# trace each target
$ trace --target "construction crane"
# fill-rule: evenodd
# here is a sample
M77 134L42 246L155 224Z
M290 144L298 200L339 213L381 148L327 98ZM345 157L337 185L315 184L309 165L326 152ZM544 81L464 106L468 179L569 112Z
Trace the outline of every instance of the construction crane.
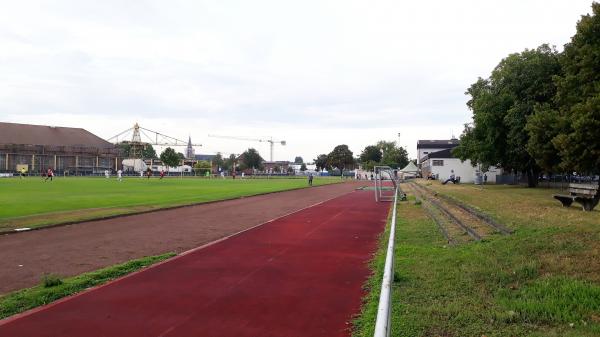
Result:
M129 155L133 158L142 158L142 152L148 144L162 146L203 146L200 144L191 144L191 142L187 142L161 133L141 127L137 122L133 127L126 130L106 140L115 144L126 144L130 145ZM145 138L141 139L143 135Z
M286 145L286 141L284 140L273 140L272 138L268 139L258 139L242 137L233 136L213 135L209 135L211 134L207 135L210 137L217 138L230 139L248 141L264 142L268 142L270 145L270 159L271 163L273 161L274 145L277 144L284 146Z

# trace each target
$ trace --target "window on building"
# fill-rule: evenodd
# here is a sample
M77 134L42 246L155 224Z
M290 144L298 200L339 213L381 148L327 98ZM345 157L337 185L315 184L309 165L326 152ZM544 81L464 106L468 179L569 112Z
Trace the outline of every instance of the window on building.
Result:
M444 161L442 160L433 160L432 163L433 166L444 166Z
M430 152L424 152L424 154L428 154Z

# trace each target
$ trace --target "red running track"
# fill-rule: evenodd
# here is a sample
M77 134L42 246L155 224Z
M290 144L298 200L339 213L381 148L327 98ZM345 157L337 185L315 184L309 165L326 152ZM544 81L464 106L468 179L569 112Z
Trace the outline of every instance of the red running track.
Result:
M0 321L0 337L57 336L84 337L99 336L294 336L348 336L351 317L359 312L363 291L362 286L369 274L367 263L376 249L378 234L383 231L390 203L375 203L372 191L356 191L273 221L212 245L202 248L95 289L28 313Z

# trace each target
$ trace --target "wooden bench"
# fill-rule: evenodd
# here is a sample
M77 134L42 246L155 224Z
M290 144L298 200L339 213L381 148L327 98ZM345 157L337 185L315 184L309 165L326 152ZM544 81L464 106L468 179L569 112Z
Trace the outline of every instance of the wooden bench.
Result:
M584 211L592 211L599 202L600 200L600 194L598 191L598 185L593 184L589 184L571 183L569 186L569 195L554 195L553 197L558 200L562 203L563 207L569 207L574 201L582 205Z

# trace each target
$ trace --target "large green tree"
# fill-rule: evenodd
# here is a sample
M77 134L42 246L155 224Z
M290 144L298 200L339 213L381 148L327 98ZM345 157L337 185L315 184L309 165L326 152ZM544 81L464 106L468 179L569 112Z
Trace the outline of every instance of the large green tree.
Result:
M326 154L321 154L317 156L317 157L314 161L315 165L317 170L322 171L320 170L325 170L330 168L328 164L328 155Z
M295 165L296 164L300 164L304 163L304 161L302 157L300 156L296 156L294 160Z
M157 155L155 150L151 144L145 144L142 149L142 158L149 159L156 159ZM122 151L124 157L129 157L131 153L131 144L126 142L124 143L119 143L118 146Z
M178 155L175 150L169 147L168 147L160 154L160 159L163 163L165 165L171 167L175 167L179 165L180 159Z
M366 146L360 155L360 160L362 163L366 163L370 161L373 162L378 163L382 160L382 155L381 148L375 145L368 145L370 146Z
M262 158L259 154L257 150L253 148L250 148L244 152L241 157L242 157L242 163L245 168L260 169L262 168L263 159Z
M337 145L327 156L327 164L332 167L339 169L341 173L346 169L352 167L355 162L352 151L348 147L347 145Z
M560 58L563 74L555 78L558 89L555 102L557 106L557 113L551 117L557 119L554 131L556 135L551 142L559 152L561 158L560 167L565 170L574 170L580 173L589 174L600 174L600 3L592 3L593 14L583 16L577 25L577 31L569 43L565 45L564 51Z
M564 171L560 166L561 159L558 150L553 142L560 132L565 129L565 120L560 118L556 105L552 102L536 106L534 115L529 117L526 127L529 137L527 148L528 153L533 157L542 170L549 173Z
M408 158L408 154L406 150L402 147L397 146L395 142L379 141L376 146L381 149L382 155L380 162L380 164L392 167L393 168L402 168L406 166L409 162Z
M540 167L528 150L529 136L526 127L529 117L533 115L535 107L550 102L554 96L556 88L552 81L552 77L560 73L560 66L558 62L558 52L546 44L537 48L509 55L497 65L488 79L480 79L467 90L466 94L472 96L466 105L473 111L473 123L466 126L461 138L461 143L453 153L463 160L470 159L473 164L498 165L506 170L523 172L527 175L530 188L536 186Z

